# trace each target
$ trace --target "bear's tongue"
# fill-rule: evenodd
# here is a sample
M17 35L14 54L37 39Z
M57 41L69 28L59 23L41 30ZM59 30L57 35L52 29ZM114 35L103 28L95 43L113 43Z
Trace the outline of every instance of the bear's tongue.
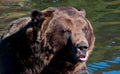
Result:
M87 59L88 58L84 55L80 55L79 58L80 61L86 61Z
M79 58L85 58L85 55L80 55Z

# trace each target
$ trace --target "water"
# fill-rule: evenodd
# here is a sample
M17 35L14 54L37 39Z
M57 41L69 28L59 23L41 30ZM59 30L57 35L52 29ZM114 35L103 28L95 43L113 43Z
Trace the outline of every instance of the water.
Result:
M106 69L118 64L120 64L120 57L116 57L116 58L110 60L106 60L98 62L94 62L90 64L88 64L88 69L90 74L93 74L96 70L98 73L96 74L120 74L120 70L115 70L107 71ZM104 69L102 71L98 71L101 69ZM116 67L117 67L117 66L116 65ZM119 67L118 66L118 68L119 68Z
M90 73L91 74L120 74L120 64L119 66L120 62L120 33L119 35L120 29L120 10L118 9L120 6L120 1L116 0L109 0L111 1L104 0L106 5L105 6L103 10L104 13L94 21L97 25L93 26L95 30L96 40L95 49L90 57L90 59L88 61L88 69ZM119 1L118 2L118 3L115 2Z
M103 74L120 74L120 70L116 71L112 71L108 72L103 72Z

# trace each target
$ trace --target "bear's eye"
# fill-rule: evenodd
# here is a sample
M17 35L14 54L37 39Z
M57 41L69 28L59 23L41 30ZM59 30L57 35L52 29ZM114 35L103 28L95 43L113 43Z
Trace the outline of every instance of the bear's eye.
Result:
M86 34L88 31L88 27L84 27L83 30L84 33Z
M61 34L60 34L62 38L63 36L63 40L67 41L67 38L68 40L71 35L71 31L67 29L65 30L66 29L62 30L61 29Z
M71 31L67 29L68 30L61 30L62 33L71 33Z

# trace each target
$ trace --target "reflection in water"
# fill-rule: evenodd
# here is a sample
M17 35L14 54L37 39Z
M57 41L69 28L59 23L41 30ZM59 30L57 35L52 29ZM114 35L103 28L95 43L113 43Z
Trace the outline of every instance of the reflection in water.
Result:
M88 64L88 69L90 73L91 74L93 74L94 71L104 68L105 70L105 68L110 66L110 64L119 64L120 62L120 57L116 57L116 58L110 60L106 60L101 62L95 62L91 64ZM120 70L116 71L112 71L106 72L102 72L102 74L120 74Z

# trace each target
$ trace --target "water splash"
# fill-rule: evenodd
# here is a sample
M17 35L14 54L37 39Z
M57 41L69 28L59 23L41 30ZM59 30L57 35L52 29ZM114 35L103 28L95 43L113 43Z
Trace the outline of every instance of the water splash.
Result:
M95 71L103 68L109 67L111 63L114 64L120 64L120 57L116 57L116 58L110 60L106 60L101 62L94 62L90 64L86 65L88 66L88 69L91 74ZM111 71L109 72L104 72L101 74L120 74L120 71Z

